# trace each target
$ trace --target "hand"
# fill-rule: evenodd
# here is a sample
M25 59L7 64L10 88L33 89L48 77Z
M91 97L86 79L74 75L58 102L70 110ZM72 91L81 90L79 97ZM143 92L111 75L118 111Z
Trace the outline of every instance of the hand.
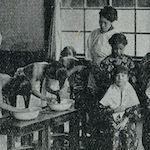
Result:
M124 106L121 106L117 107L114 111L114 113L116 113L125 111L126 108Z
M126 127L125 126L127 123L129 119L127 118L125 118L122 122L117 125L116 128L118 130L122 130Z

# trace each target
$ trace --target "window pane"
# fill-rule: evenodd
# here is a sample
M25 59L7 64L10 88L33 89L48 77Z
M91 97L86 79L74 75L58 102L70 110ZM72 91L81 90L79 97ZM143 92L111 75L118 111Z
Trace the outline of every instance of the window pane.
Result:
M61 14L62 26L62 30L72 30L70 31L74 30L72 31L77 30L83 30L83 19L84 21L83 16L83 10L61 10Z
M135 55L135 41L134 34L128 34L124 35L127 37L128 44L126 45L124 53L128 55L133 56Z
M90 7L98 7L105 6L109 3L107 1L109 0L87 0L87 6Z
M137 56L143 56L147 54L149 51L150 53L150 35L137 35Z
M84 37L83 33L75 32L62 32L62 49L66 46L73 46L75 49L77 53L82 54L84 53Z
M62 0L62 7L83 7L83 0Z
M86 10L85 13L85 23L86 29L87 31L91 31L97 28L99 28L99 10Z
M150 0L138 0L138 6L141 7L150 7Z
M137 10L137 23L136 21L137 25L137 32L150 32L150 19L149 21L150 15L150 10Z
M135 0L112 0L112 5L116 7L133 7L134 3L133 1Z
M134 10L118 10L118 21L116 21L114 22L114 26L118 31L127 32L134 32Z

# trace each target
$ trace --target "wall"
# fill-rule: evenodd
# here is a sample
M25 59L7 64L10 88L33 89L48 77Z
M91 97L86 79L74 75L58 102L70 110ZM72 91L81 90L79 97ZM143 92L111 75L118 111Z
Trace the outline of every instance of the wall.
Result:
M2 35L3 39L1 47L1 50L10 51L8 50L17 51L33 51L40 50L44 48L44 0L1 0L0 3L0 31Z

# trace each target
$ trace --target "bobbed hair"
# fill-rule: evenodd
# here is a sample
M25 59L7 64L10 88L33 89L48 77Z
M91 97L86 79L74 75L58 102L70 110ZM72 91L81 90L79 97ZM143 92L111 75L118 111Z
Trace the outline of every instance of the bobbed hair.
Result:
M69 46L65 46L67 47L64 47L60 54L60 58L68 56L72 56L75 57L76 56L76 52L74 48L75 47Z

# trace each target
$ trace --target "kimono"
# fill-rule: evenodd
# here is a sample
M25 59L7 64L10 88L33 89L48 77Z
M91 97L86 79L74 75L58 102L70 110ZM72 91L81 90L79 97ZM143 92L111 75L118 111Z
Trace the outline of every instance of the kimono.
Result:
M103 33L101 32L100 28L99 28L95 30L89 35L87 43L88 50L86 54L86 58L89 59L98 64L107 56L111 54L111 46L110 46L108 41L111 37L114 34L118 32L112 28L112 30L107 31L109 32Z
M138 145L138 141L136 133L136 120L141 117L139 112L138 111L137 106L139 105L139 101L135 91L132 86L129 82L127 82L124 90L121 92L120 88L115 84L112 84L109 88L104 96L100 101L101 106L99 107L108 107L112 110L115 110L118 107L122 107L122 106L126 108L125 111L115 113L112 111L112 119L111 123L112 123L113 136L112 138L113 150L136 150ZM118 129L117 126L118 124L122 123L125 122L125 125L123 129Z

